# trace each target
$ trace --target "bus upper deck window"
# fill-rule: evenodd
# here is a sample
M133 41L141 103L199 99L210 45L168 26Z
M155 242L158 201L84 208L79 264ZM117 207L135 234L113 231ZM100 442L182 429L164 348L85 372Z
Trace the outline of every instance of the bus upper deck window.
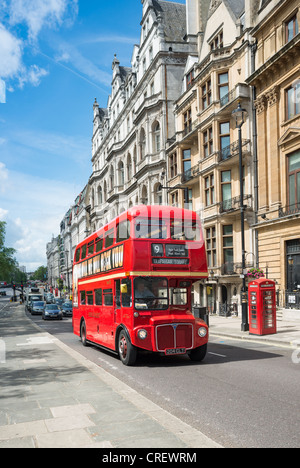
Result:
M135 237L137 239L167 239L167 225L165 220L153 218L154 219L136 219L134 227Z
M111 247L113 245L114 241L114 229L113 229L109 231L105 234L105 248Z
M94 253L94 241L93 241L89 243L88 246L88 255L93 255Z
M127 220L122 222L117 226L117 238L116 242L121 242L126 240L129 239L130 235L130 222Z
M103 247L103 238L98 237L96 240L96 253L98 253L102 251Z
M76 251L75 258L75 262L79 262L80 258L80 249L79 247Z
M175 221L171 221L171 238L177 240L185 240L196 241L200 240L200 229L198 224L196 221L192 221L180 220L181 221L173 220Z
M86 257L87 250L87 246L86 244L82 246L81 253L81 259L87 258Z

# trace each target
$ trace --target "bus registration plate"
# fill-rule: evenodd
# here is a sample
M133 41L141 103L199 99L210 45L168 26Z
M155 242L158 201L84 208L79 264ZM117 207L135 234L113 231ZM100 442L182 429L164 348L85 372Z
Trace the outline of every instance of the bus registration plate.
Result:
M173 355L184 354L186 353L186 349L184 348L177 348L175 349L166 349L165 352L166 355Z

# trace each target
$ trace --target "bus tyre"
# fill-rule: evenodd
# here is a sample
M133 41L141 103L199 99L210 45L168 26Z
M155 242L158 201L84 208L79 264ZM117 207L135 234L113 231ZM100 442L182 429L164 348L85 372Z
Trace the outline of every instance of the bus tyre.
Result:
M194 349L190 352L189 356L192 361L196 361L200 362L201 361L205 358L207 351L207 344L206 344L202 346Z
M86 338L86 326L84 320L83 320L81 324L80 333L81 339L83 346L88 346L88 344Z
M124 330L121 330L118 340L118 349L120 358L123 364L127 366L132 366L136 362L137 354L137 350L131 343L129 338Z

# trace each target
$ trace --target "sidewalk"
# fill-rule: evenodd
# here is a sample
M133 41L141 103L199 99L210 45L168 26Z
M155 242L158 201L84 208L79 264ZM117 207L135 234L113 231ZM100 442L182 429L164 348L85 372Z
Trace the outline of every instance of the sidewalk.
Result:
M11 312L0 318L0 374L1 378L0 397L0 448L169 448L180 449L221 447L199 431L191 427L150 401L125 384L79 354L49 334L42 331L25 316L24 306L17 306Z
M248 332L241 332L241 317L223 317L215 315L210 315L209 318L210 332L210 336L220 336L232 338L271 344L281 346L296 348L300 347L300 320L284 320L280 318L277 319L277 334L259 336L257 335L252 335Z

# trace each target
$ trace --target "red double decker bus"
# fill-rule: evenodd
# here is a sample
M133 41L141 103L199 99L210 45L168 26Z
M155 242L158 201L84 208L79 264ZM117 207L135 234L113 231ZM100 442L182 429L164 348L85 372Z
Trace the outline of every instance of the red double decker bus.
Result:
M141 205L130 209L80 243L76 248L73 269L73 330L85 346L91 343L98 345L119 354L121 361L126 365L134 365L139 350L146 350L167 355L188 354L192 360L200 361L205 357L208 339L208 325L202 320L194 317L192 313L191 290L193 282L207 278L207 265L205 248L199 216L195 212L173 207Z

